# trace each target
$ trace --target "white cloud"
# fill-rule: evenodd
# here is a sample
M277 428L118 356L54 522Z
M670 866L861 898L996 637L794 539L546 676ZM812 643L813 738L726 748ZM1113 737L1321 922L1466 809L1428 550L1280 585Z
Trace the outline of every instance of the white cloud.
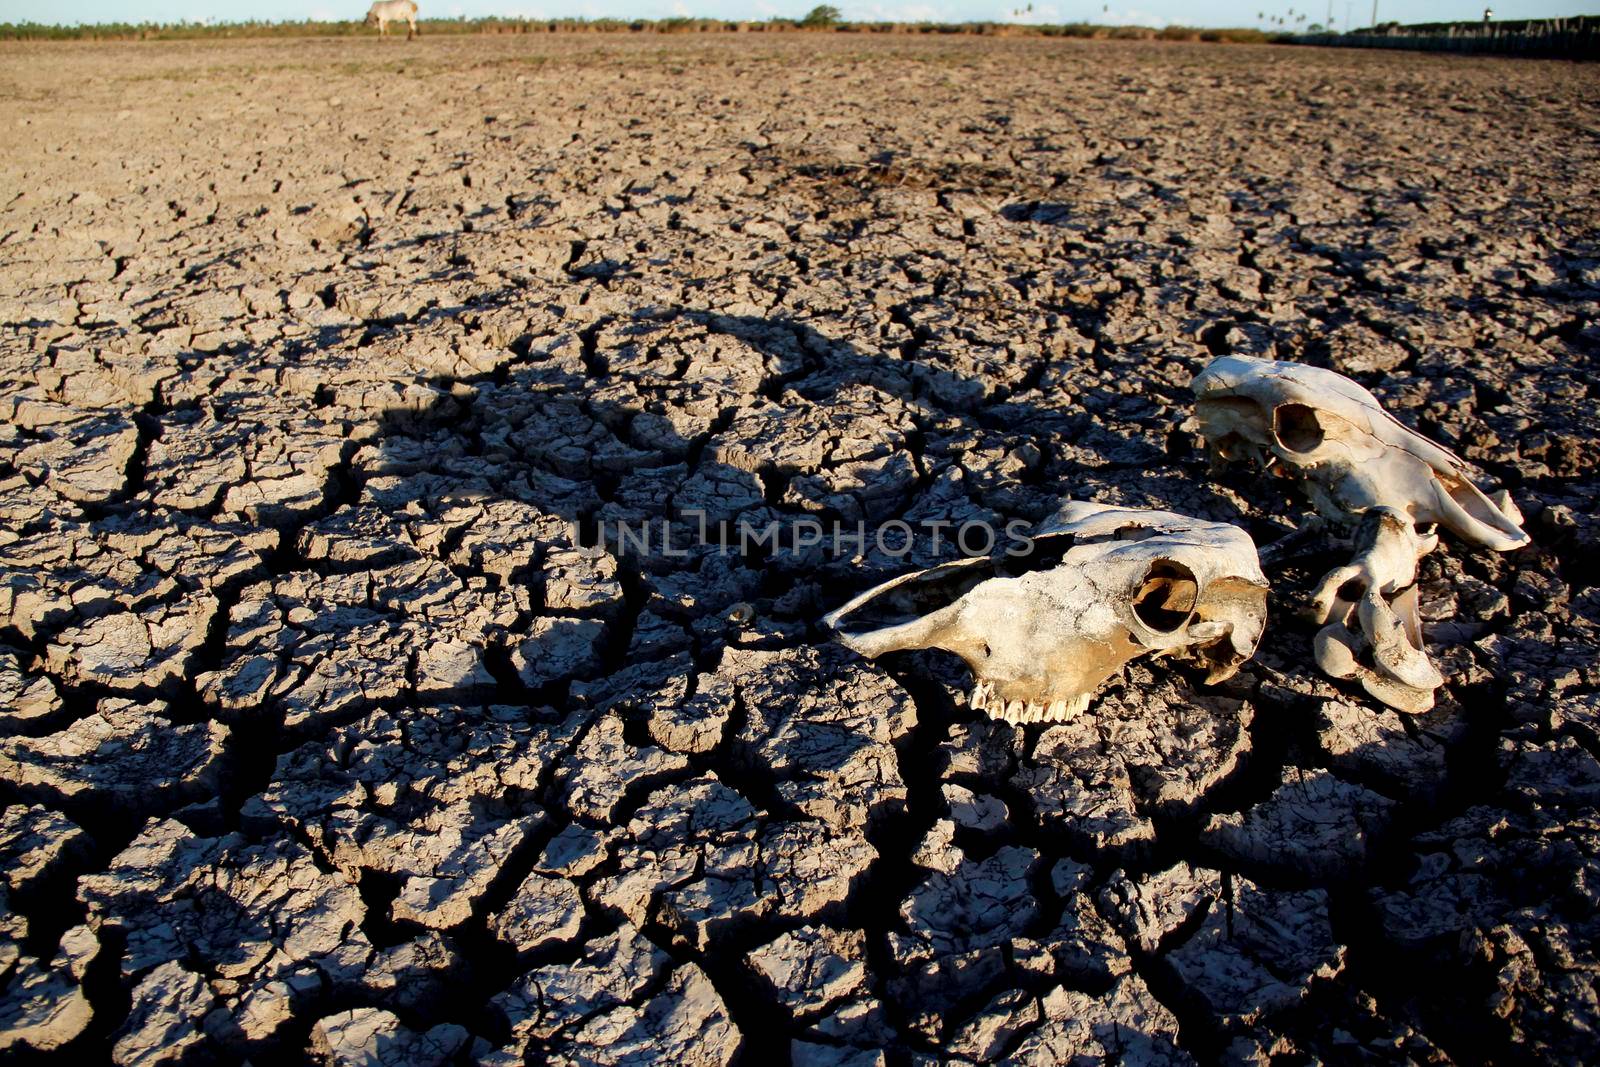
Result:
M1104 25L1149 27L1158 29L1173 24L1171 19L1152 12L1137 8L1117 8L1110 5L1103 5L1100 13L1089 15L1087 22ZM1204 18L1197 24L1205 24Z
M949 21L959 21L961 17L955 16L947 9L925 3L904 3L852 5L845 13L848 18L866 22L894 22L907 23Z
M1104 1L1097 7L1092 4L1075 6L1070 12L1058 4L1033 0L1032 11L1027 10L1029 0L1001 0L1002 10L998 15L992 16L995 20L1020 24L1060 24L1081 22L1100 25L1133 26L1160 28L1173 24L1172 19L1148 10L1132 7L1124 8Z

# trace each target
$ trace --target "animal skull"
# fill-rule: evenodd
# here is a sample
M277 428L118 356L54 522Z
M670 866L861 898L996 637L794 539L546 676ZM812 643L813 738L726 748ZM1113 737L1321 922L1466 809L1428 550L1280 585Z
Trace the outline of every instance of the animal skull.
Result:
M1029 558L968 558L899 577L860 595L823 619L844 645L870 658L902 650L941 648L962 657L977 678L969 704L1013 723L1066 720L1084 711L1097 688L1127 662L1146 653L1181 656L1208 667L1208 683L1226 679L1253 654L1265 624L1267 584L1250 537L1238 527L1163 512L1070 501L1034 533Z
M1389 507L1405 514L1416 525L1440 524L1473 545L1504 551L1522 547L1530 540L1520 527L1522 517L1503 491L1493 501L1473 484L1463 460L1394 420L1368 390L1332 370L1242 356L1223 356L1213 361L1193 382L1201 431L1216 454L1225 459L1248 458L1301 479L1317 510L1331 519L1349 523L1373 507Z
M1491 499L1473 484L1464 461L1391 418L1369 391L1331 370L1241 356L1215 359L1194 382L1201 433L1220 459L1252 458L1266 468L1299 479L1321 515L1341 524L1359 523L1354 561L1325 575L1314 594L1314 616L1323 626L1313 645L1317 664L1333 678L1358 678L1367 692L1395 709L1419 714L1433 706L1433 692L1444 680L1423 649L1415 585L1418 561L1438 545L1434 526L1443 526L1474 545L1505 551L1528 544L1519 513L1503 490Z

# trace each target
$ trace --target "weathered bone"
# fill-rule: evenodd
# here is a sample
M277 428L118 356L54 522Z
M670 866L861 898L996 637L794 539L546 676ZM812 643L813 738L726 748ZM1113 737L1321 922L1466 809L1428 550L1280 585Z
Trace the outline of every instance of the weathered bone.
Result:
M1488 497L1472 483L1468 466L1458 456L1395 421L1368 390L1332 370L1242 356L1220 356L1192 383L1197 396L1196 413L1209 446L1224 459L1249 458L1300 479L1319 512L1336 521L1352 522L1372 507L1391 506L1417 524L1439 524L1474 545L1504 551L1522 547L1530 540L1520 526L1522 518L1506 494Z
M1437 537L1421 537L1406 516L1390 508L1374 508L1364 516L1356 538L1357 552L1351 563L1331 570L1313 593L1314 615L1324 626L1314 640L1316 663L1331 677L1359 680L1366 692L1396 709L1414 713L1427 712L1434 704L1434 691L1444 679L1425 654L1417 608L1416 572L1419 559L1437 545Z
M1444 680L1425 654L1416 605L1415 577L1419 559L1438 545L1432 528L1442 525L1473 545L1505 551L1528 544L1519 513L1503 490L1491 498L1476 487L1463 460L1394 420L1368 391L1335 371L1235 355L1214 360L1194 382L1201 433L1218 459L1252 459L1276 473L1298 479L1319 512L1334 523L1359 525L1356 558L1322 578L1315 594L1315 616L1324 626L1314 642L1318 665L1333 678L1358 678L1368 693L1401 711L1422 712L1433 706L1433 692Z
M902 650L941 648L959 655L975 673L970 705L1013 723L1063 721L1084 711L1097 688L1127 662L1144 654L1173 655L1197 661L1208 669L1207 682L1224 680L1253 654L1264 626L1267 584L1250 537L1238 527L1162 512L1071 501L1033 533L1031 557L965 559L898 577L859 596L823 619L843 644L870 658Z

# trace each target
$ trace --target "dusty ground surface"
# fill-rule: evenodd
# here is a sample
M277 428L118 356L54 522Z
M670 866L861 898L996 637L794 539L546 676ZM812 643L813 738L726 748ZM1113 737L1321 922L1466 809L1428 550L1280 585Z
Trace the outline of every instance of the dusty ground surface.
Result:
M9 47L2 50L0 550L4 1044L147 1065L200 1057L402 1063L625 1060L823 1064L955 1061L1574 1060L1596 1048L1600 881L1600 590L1596 590L1600 73L1561 64L1224 47L802 37L783 39L482 39ZM1188 380L1217 352L1274 353L1344 370L1512 490L1537 544L1503 558L1447 543L1423 568L1432 651L1451 678L1436 712L1408 720L1316 675L1296 603L1341 551L1326 544L1271 568L1274 621L1255 663L1220 689L1157 662L1131 666L1077 722L1018 730L969 711L960 663L935 653L868 663L824 640L815 619L853 592L913 564L878 551L720 553L679 522L676 557L620 550L604 527L672 517L1038 520L1065 494L1237 521L1266 544L1307 517L1297 498L1242 472L1212 481L1189 420Z

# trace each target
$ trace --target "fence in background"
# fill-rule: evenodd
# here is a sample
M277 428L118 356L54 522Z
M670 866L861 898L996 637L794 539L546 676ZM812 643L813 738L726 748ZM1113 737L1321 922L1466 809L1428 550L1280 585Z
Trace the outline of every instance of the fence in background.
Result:
M1600 59L1600 17L1582 16L1573 18L1496 23L1425 24L1408 26L1388 25L1341 34L1305 34L1288 39L1290 43L1342 47L1383 48L1591 60Z

